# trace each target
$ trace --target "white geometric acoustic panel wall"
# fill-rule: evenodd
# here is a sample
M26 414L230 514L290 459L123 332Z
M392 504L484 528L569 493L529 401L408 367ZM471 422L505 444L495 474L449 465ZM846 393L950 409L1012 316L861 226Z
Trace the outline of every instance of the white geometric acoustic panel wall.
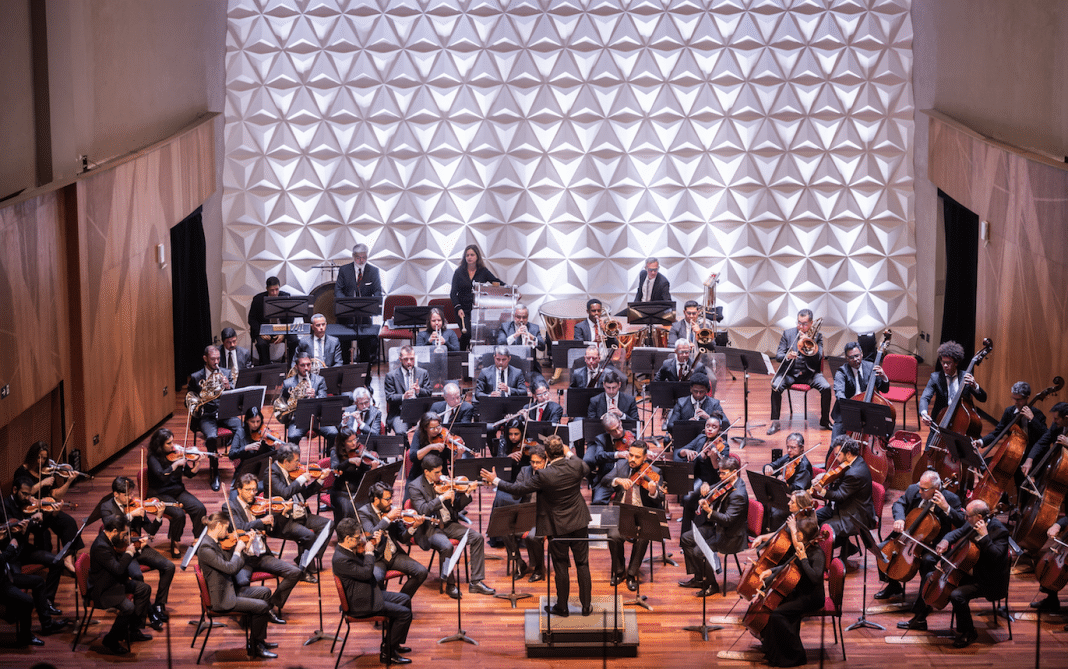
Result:
M321 262L349 262L352 244L367 241L389 291L425 297L447 296L450 278L465 244L479 243L496 274L519 288L532 307L559 297L598 296L617 309L632 295L644 257L656 255L677 299L700 298L702 283L713 270L720 274L718 294L735 345L770 349L801 307L811 306L831 336L891 326L907 337L915 334L915 260L911 162L913 120L910 0L709 0L365 1L279 2L232 0L229 11L224 185L223 322L242 328L249 302L268 275L278 275L289 291L310 293L322 280Z

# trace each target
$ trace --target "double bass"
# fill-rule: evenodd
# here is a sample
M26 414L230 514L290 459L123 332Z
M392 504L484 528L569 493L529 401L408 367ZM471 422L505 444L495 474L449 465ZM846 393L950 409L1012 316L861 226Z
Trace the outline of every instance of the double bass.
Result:
M973 525L944 554L936 567L923 584L920 595L927 605L938 610L944 609L947 604L953 591L959 586L965 575L969 574L979 560L980 550L974 539L976 531ZM985 514L981 519L986 520Z
M970 397L964 398L965 384L960 382L956 393L950 400L948 406L941 411L936 419L939 428L978 439L982 430L981 418L976 410ZM936 434L928 445L925 455L943 480L954 477L956 482L950 490L960 495L970 487L970 472L964 471L961 462L949 455L948 449L944 446L940 432ZM972 374L975 367L983 361L993 348L992 339L984 338L982 349L974 355L966 369L962 371L958 370L958 377L962 379L966 375ZM924 471L925 467L916 467L917 477Z
M859 433L849 433L852 438L862 444L861 455L868 464L871 471L873 481L882 485L893 473L892 469L893 463L888 454L886 440L881 437ZM852 399L858 401L883 405L890 409L891 421L896 423L896 411L891 402L876 391L876 375L874 367L879 367L892 336L891 329L886 329L883 333L883 339L878 348L872 371L866 381L865 392L856 394Z
M1031 552L1038 551L1045 542L1047 529L1058 519L1068 491L1068 448L1055 442L1051 443L1046 453L1032 471L1043 471L1036 495L1032 496L1022 508L1020 520L1014 531L1014 539L1024 549ZM1043 466L1049 461L1048 468Z

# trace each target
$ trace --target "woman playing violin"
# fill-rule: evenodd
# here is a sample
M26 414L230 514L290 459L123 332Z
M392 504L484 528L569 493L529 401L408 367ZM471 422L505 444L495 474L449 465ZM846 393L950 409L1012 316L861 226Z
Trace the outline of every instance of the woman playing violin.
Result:
M35 481L31 491L33 495L43 497L51 497L58 501L63 500L76 476L63 476L63 470L59 469L55 463L51 461L49 445L43 441L38 441L30 446L24 459L24 463L15 471L13 479L28 478Z
M522 469L530 464L529 446L536 442L525 439L525 420L521 417L517 417L505 424L504 428L496 450L496 457L509 457L514 463L509 469L501 472L502 481L514 482ZM518 504L522 498L510 494L501 490L497 490L492 507L494 509L503 506ZM506 544L504 537L489 537L489 543L491 547L500 547Z
M34 547L50 552L53 545L50 533L55 534L59 547L65 546L71 539L76 540L69 554L63 559L64 566L73 573L76 553L85 546L80 537L76 539L79 524L68 513L62 510L63 498L75 477L64 478L53 473L48 473L50 464L54 467L49 458L49 448L47 443L40 441L31 445L27 452L23 465L16 470L14 481L30 481L30 501L35 504L39 501L45 502L28 514L38 518L38 522L32 523L29 529L30 534L34 537ZM48 504L49 500L57 504Z
M720 480L719 467L720 458L730 454L729 443L722 432L719 417L713 416L706 420L703 432L688 444L674 452L673 461L683 463L694 462L693 476L694 480L693 491L684 497L683 506L682 527L688 528L693 519L693 511L696 507L696 500L690 497L701 497L697 493L704 484L716 485Z
M747 544L746 525L748 509L748 496L744 481L741 476L741 463L735 455L721 457L719 463L720 482L715 486L704 483L696 494L688 497L693 526L699 531L713 550L722 553L737 553L745 549ZM694 575L691 579L678 583L682 587L701 588L706 596L720 592L712 569L698 547L690 526L684 525L685 530L680 537L680 547L684 554L687 573Z
M175 444L172 432L166 428L159 428L150 438L147 462L147 495L158 497L165 502L178 502L181 506L169 507L163 512L170 520L168 535L171 542L171 557L181 557L180 543L188 514L192 522L192 529L194 537L199 537L203 529L203 520L206 515L206 508L198 498L186 490L182 478L193 478L199 470L202 459L190 460L184 457L174 457L181 454Z
M345 517L356 518L356 511L352 502L352 496L356 494L362 479L367 472L380 466L381 462L376 455L367 451L366 446L359 434L348 427L342 427L335 442L336 447L331 455L331 466L337 473L330 491L330 499L336 525Z
M450 434L441 424L438 414L431 412L426 412L420 419L409 449L409 456L413 464L408 475L408 481L416 480L423 472L422 460L428 455L434 453L438 454L444 462L446 474L451 471L450 466L451 459L450 454L444 452L446 448L455 447L457 457L462 455L466 452L466 448L460 448L463 444L463 440Z
M244 423L240 429L234 432L230 450L228 454L229 459L235 463L235 471L239 470L241 466L247 459L264 454L273 455L275 451L275 445L282 441L266 429L263 415L259 407L253 406L246 411L244 418Z

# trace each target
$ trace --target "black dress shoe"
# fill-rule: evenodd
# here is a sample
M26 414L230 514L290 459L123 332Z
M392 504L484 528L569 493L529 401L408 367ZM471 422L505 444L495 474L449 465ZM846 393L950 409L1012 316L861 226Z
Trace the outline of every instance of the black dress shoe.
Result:
M112 639L105 637L102 641L102 645L111 655L122 656L128 654L130 651L117 639Z
M412 663L411 659L395 652L388 655L384 653L380 653L380 662L383 664L398 664L403 665Z
M696 577L694 577L688 580L678 582L678 586L685 588L702 588L702 580Z
M494 595L496 591L494 589L487 586L481 581L477 581L469 584L469 592L477 594L488 595Z
M637 591L638 587L638 582L637 578L628 576L626 580L626 584L629 591Z
M609 583L610 587L614 587L624 580L625 577L622 575L613 575L610 579Z
M545 605L543 608L545 612L549 614L554 615L561 617L568 617L570 614L569 609L565 607L561 609L554 605Z
M169 615L164 605L155 605L152 609L152 614L161 620L165 622L169 621Z
M261 645L269 650L277 649L278 645L278 644L274 642L263 641Z
M315 584L319 582L317 575L309 572L302 573L301 580L311 584Z
M713 584L699 590L694 596L701 597L710 597L715 595L719 593L720 589L718 583Z
M901 621L897 623L897 627L900 629L921 631L925 631L929 628L926 619L921 619L914 617L912 619L905 621Z
M211 481L210 486L213 491L217 491L220 489L221 485L220 481L217 475L213 476Z
M269 610L267 615L269 622L278 625L286 625L287 621L279 616L279 615L272 610Z
M250 655L255 658L274 659L278 657L277 654L268 649L264 643L257 643L253 649L253 651Z
M48 605L47 612L50 616L57 617L63 615L63 611L55 607L53 603L49 601L47 604Z
M829 422L830 421L821 421L820 424L820 429L826 431L830 431L832 428Z
M586 606L582 607L582 611L581 612L582 616L587 617L591 615L593 610L592 605L593 604Z
M1035 600L1030 603L1030 607L1043 612L1055 612L1060 610L1059 598L1055 595L1046 597L1040 600Z
M66 627L67 623L64 621L52 619L47 624L43 624L40 632L39 633L44 636L49 636L62 630Z
M407 654L412 652L412 648L402 645L397 645L394 650L395 653Z
M131 631L129 637L131 642L136 642L151 641L153 637L151 635L145 634L141 629L136 629Z
M541 581L545 579L545 573L538 571L534 571L528 580L528 582L533 583Z
M528 573L529 567L525 561L520 560L516 563L515 570L516 578L518 579L524 577Z
M978 637L977 631L974 628L969 631L962 634L958 634L953 643L953 647L958 649L967 647L976 641Z
M455 584L450 584L446 586L445 591L448 596L454 599L460 599L460 594L458 589Z
M164 626L164 621L163 621L153 614L150 614L147 619L147 624L153 629L158 632L162 631Z
M905 590L901 586L894 584L889 584L873 596L877 600L884 600L903 595Z

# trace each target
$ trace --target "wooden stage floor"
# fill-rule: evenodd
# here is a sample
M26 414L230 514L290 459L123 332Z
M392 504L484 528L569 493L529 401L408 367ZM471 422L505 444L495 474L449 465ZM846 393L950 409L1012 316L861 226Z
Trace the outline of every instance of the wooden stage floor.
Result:
M523 642L523 613L545 593L545 583L517 583L517 590L535 594L512 609L506 600L463 593L463 629L481 644L477 647L460 643L436 643L457 630L457 602L438 592L438 578L433 574L414 599L414 620L408 642L414 666L459 667L535 667L592 666L601 659L527 659ZM897 666L924 667L1034 666L1036 662L1036 626L1033 619L1015 621L1010 642L1003 620L995 622L989 614L976 616L980 642L958 651L932 634L899 631L895 626L906 614L869 612L867 619L887 627L887 631L860 629L845 633L846 662L840 645L834 645L830 628L815 620L804 623L801 633L813 665L820 661L821 634L827 650L823 661L827 666L856 668ZM741 658L756 642L742 626L731 624L711 633L707 642L682 627L701 624L701 600L675 584L685 576L677 540L679 523L673 523L668 549L681 566L655 567L653 583L645 566L641 590L654 610L636 609L640 640L637 658L604 660L605 667L754 666L755 662L719 656L724 651ZM94 626L75 652L71 652L72 631L47 637L45 647L26 650L2 649L4 667L27 667L44 660L58 667L130 665L192 666L197 652L189 647L194 627L187 623L199 617L199 600L192 569L175 576L170 599L171 622L153 641L135 644L133 654L119 658L100 653L100 638L110 625L110 614L96 613L102 624ZM333 667L329 640L302 647L302 643L319 627L317 586L300 582L286 606L287 626L270 626L268 639L279 643L278 660L248 662L243 655L243 634L233 625L213 632L203 663L231 668L247 665ZM772 447L783 447L787 433L801 430L810 446L823 442L811 459L821 463L831 434L818 428L818 395L810 398L808 425L801 418L800 395L794 397L795 422L784 421L782 431L769 438L765 434L769 414L767 377L751 376L750 417L754 435L766 441L735 452L752 468L764 465ZM74 486L69 498L81 504L72 514L80 521L107 490L116 474L135 475L139 466L140 448L125 450L91 480ZM354 625L342 667L378 667L378 633L367 625ZM1041 625L1041 660L1043 667L1068 666L1068 635L1061 622ZM847 573L843 622L847 627L861 615L865 571L861 569ZM708 615L717 618L743 615L746 606L732 591L739 578L730 560L730 593L708 599ZM731 420L742 415L743 381L739 379L720 378L717 394ZM1010 601L1013 612L1031 612L1027 605L1038 590L1033 575L1012 576ZM608 550L591 551L595 595L610 596ZM336 591L329 573L323 573L322 590L324 625L331 634L338 623ZM205 472L186 483L214 512L222 502L221 493L211 492ZM487 561L487 583L501 592L509 590L504 559ZM56 604L67 616L74 613L74 582L64 577ZM178 392L175 413L167 424L181 441L186 423ZM867 607L876 605L871 595L880 588L875 565L870 560L867 569ZM930 615L931 630L948 630L951 616L948 609ZM902 491L890 490L882 515L885 528L892 522L890 505ZM0 642L13 640L13 627L0 624ZM99 523L85 529L85 541L89 545L99 530ZM482 509L488 514L493 495L483 495ZM428 554L414 546L412 555L425 562ZM990 611L984 599L974 604L973 610ZM674 497L670 506L674 519L681 514ZM915 426L914 404L908 408L909 425ZM504 549L487 549L487 555L503 556ZM224 480L229 480L229 463L223 460ZM327 550L324 566L328 569L332 548ZM149 573L148 582L155 587L155 576ZM162 532L156 545L166 543ZM910 596L918 585L909 583ZM566 377L553 388L565 385Z

